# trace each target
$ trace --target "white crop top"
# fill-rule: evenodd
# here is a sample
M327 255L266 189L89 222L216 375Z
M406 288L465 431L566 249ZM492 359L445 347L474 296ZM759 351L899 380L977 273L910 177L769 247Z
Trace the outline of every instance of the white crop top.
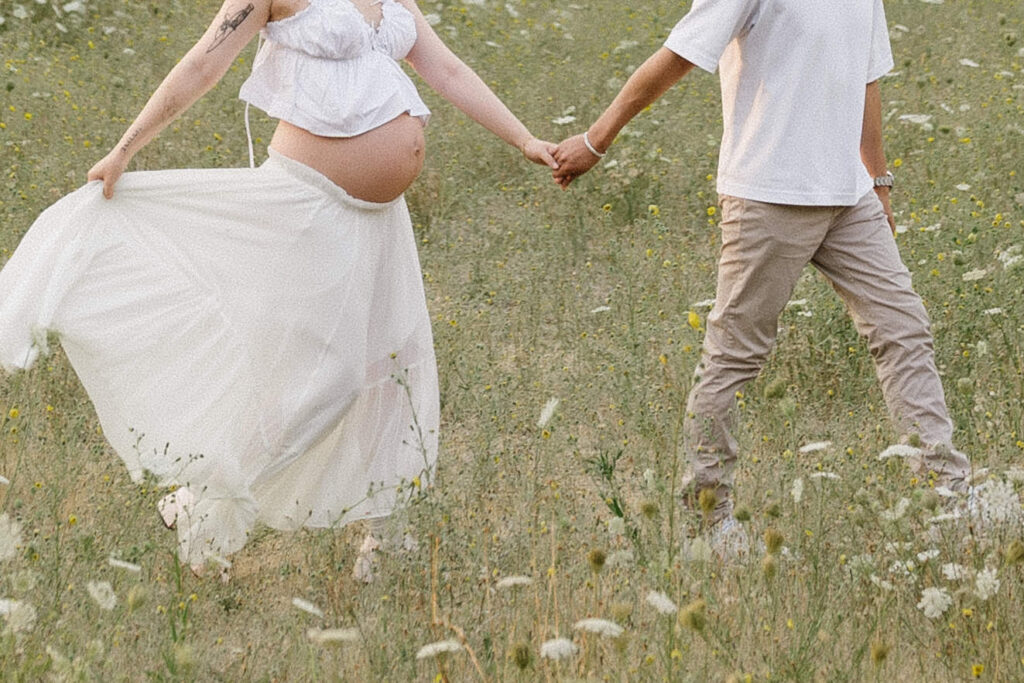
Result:
M427 122L430 112L419 96L414 84L398 63L413 47L417 38L413 14L395 0L381 0L382 18L377 27L372 26L350 0L309 0L309 6L280 21L268 22L261 33L267 41L257 54L251 74L241 87L239 97L275 117L322 136L351 137L375 128L406 112Z

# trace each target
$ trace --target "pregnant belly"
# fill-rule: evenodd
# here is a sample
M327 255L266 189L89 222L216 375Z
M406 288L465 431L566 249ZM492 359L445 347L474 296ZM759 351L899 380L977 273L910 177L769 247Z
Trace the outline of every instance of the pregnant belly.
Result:
M318 136L284 121L280 121L269 146L277 152L316 169L354 197L373 202L387 202L401 195L422 170L425 151L423 125L420 119L404 114L383 125L357 136L346 138L335 138Z

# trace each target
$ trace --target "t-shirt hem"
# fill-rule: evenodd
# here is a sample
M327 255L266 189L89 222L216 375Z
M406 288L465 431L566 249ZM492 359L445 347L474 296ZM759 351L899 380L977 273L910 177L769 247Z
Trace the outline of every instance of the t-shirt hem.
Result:
M752 187L719 180L717 189L719 196L729 196L767 203L800 206L852 206L857 204L860 200L871 188L858 186L858 190L851 192L812 193L790 192L776 189Z

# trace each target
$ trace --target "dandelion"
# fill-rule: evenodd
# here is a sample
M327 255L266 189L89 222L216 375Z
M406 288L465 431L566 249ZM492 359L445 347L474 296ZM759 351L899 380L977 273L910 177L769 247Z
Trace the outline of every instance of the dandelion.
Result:
M1000 581L997 576L997 570L993 568L980 571L976 576L974 592L977 597L982 601L986 601L998 592L1000 585Z
M580 630L598 634L605 637L612 638L618 638L624 631L623 627L612 621L599 618L587 618L577 621L574 625L574 630Z
M142 569L140 565L120 560L109 556L108 561L109 566L134 573L139 573Z
M30 604L22 601L7 599L0 599L0 616L4 616L6 623L5 631L13 633L21 633L29 631L34 627L37 615L34 607Z
M916 457L921 454L921 449L915 447L907 444L895 444L888 447L878 455L878 460L885 460L892 457L907 458Z
M904 497L900 499L892 509L883 511L881 512L880 516L883 520L892 522L901 519L905 514L910 504L910 500Z
M560 402L558 398L553 397L547 401L541 412L540 416L537 422L537 428L545 428L553 416Z
M100 608L107 611L113 610L117 603L117 598L110 583L106 581L89 581L86 586L89 594Z
M437 657L444 654L458 652L462 650L462 646L459 641L452 639L430 643L421 647L416 654L416 659L419 660Z
M804 483L802 478L797 478L792 483L791 490L790 492L794 503L799 504L801 503L804 487Z
M952 599L948 592L943 588L929 587L922 591L921 598L916 607L921 610L928 619L935 619L941 617L952 604Z
M518 575L514 575L510 576L504 577L497 582L496 588L501 589L525 586L532 584L533 580L531 577Z
M701 327L701 321L700 316L696 312L691 310L687 314L687 322L690 327L695 330L699 330Z
M578 648L573 642L565 638L556 638L543 642L540 649L540 657L558 661L571 658L576 654Z
M827 449L833 443L830 441L819 441L806 444L798 449L798 453L805 454L820 451Z
M297 597L292 599L291 604L298 609L316 617L321 618L324 616L323 611L310 601Z
M311 628L307 630L307 638L316 645L323 645L333 643L340 643L355 642L359 640L360 635L358 629L354 628L331 628L327 629Z
M21 524L15 520L10 519L7 513L0 513L0 562L14 558L17 554L18 548L21 544Z
M676 605L665 593L657 591L650 591L644 600L653 607L659 613L665 615L675 614L679 609Z
M972 666L972 677L976 678L980 678L984 672L985 668L983 664L976 664Z

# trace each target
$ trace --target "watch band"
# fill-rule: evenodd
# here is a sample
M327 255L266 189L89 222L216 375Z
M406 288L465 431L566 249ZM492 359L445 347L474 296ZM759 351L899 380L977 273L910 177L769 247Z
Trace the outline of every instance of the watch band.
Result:
M880 187L893 187L894 183L894 175L888 170L885 175L876 177L873 180L873 185L875 188Z

